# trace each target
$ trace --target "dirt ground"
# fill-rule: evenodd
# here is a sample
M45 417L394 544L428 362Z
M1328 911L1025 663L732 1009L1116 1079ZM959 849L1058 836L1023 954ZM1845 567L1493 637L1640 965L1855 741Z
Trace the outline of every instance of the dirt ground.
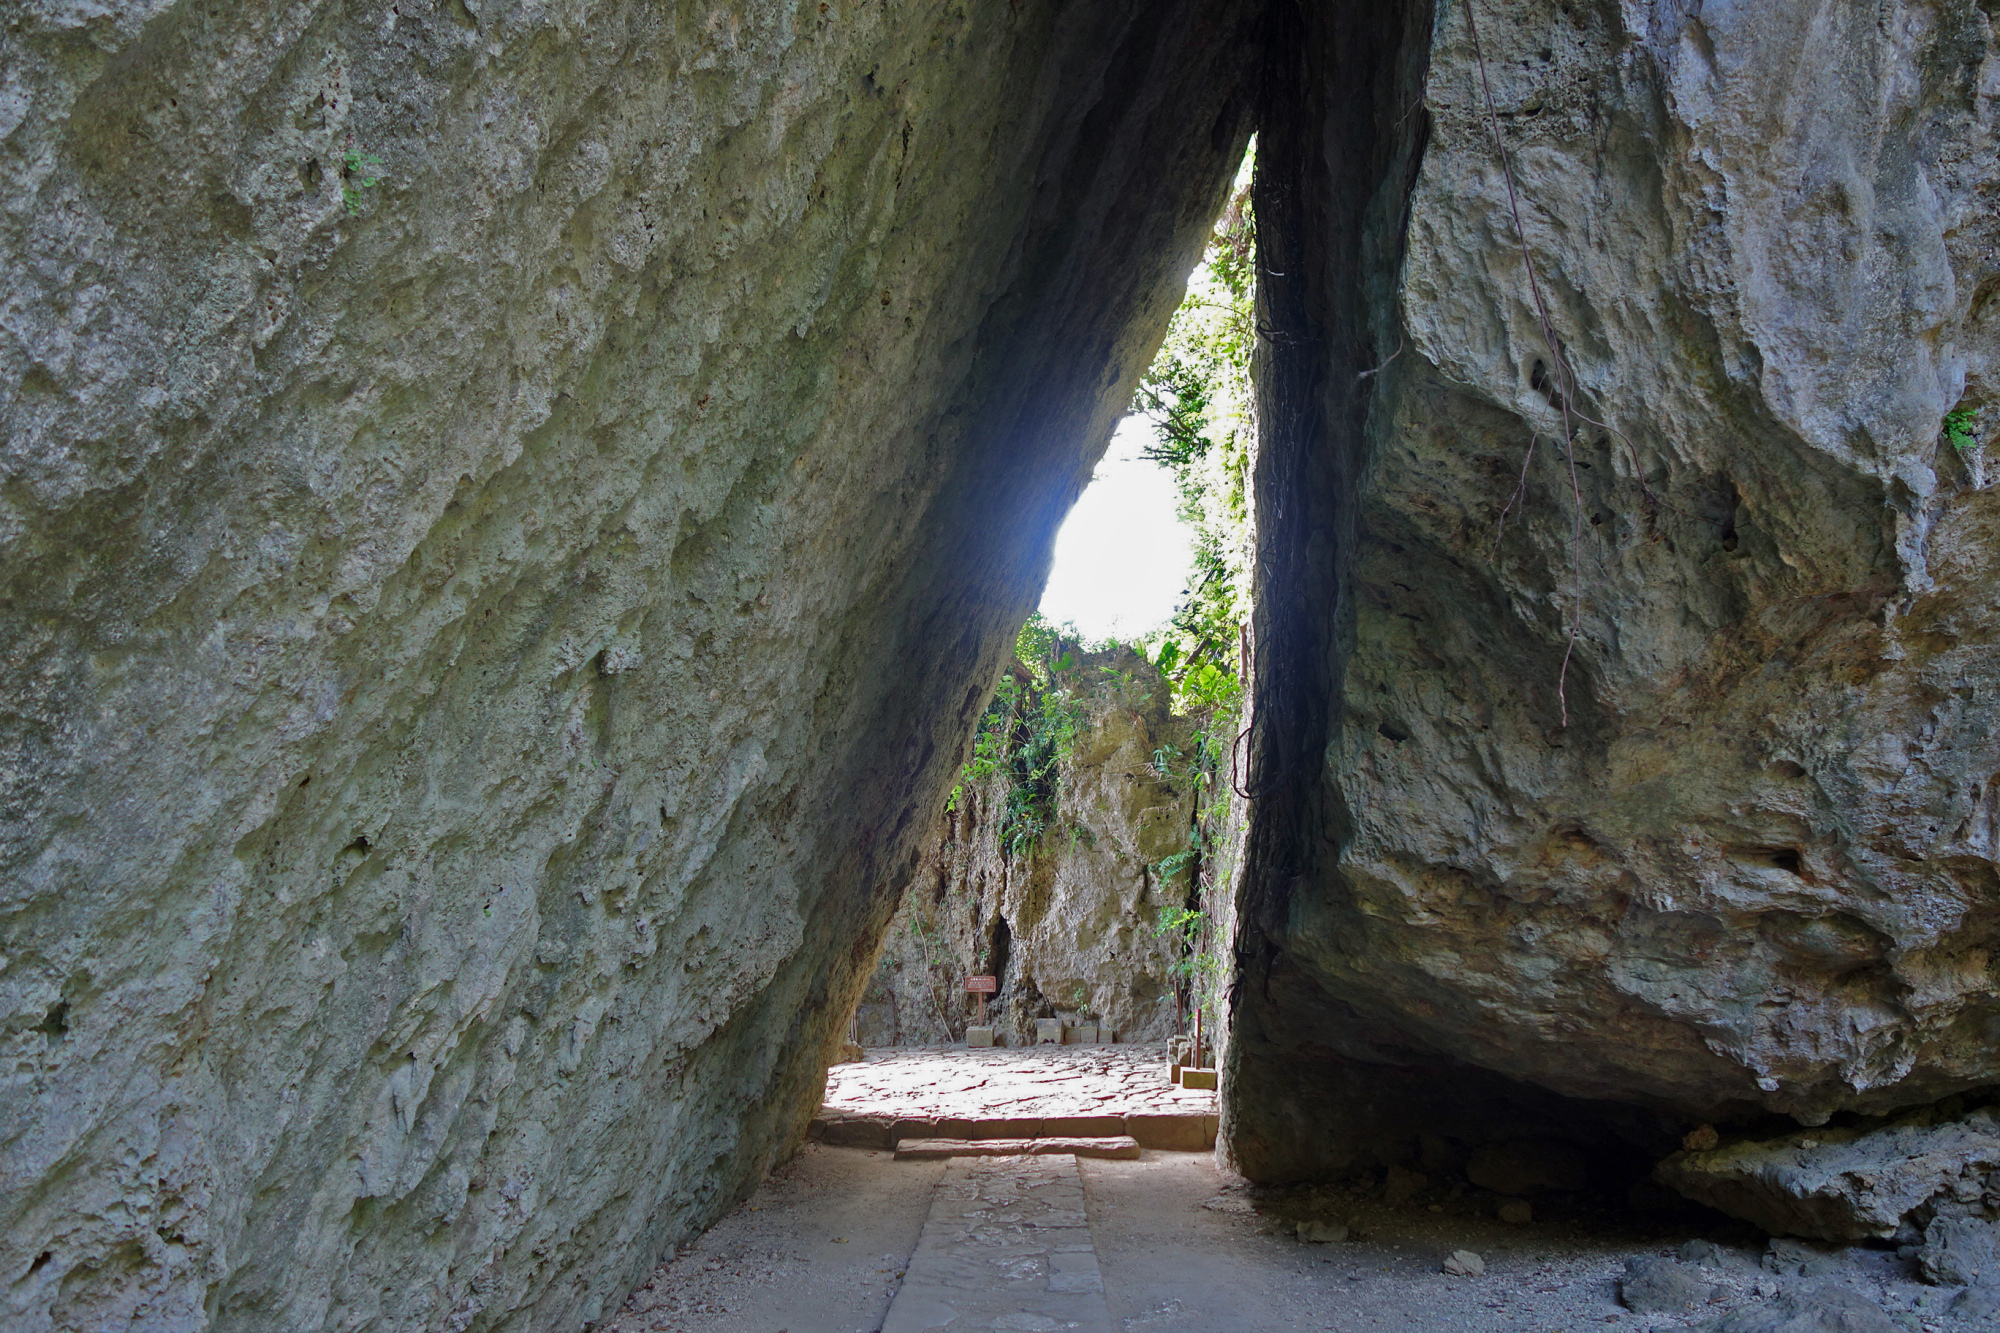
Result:
M663 1265L604 1329L606 1333L869 1333L879 1329L905 1265L914 1249L944 1161L896 1163L889 1152L808 1144L742 1205Z
M1257 1198L1203 1154L1148 1151L1138 1160L1081 1162L1091 1226L1114 1322L1127 1333L1221 1333L1292 1329L1331 1333L1575 1333L1579 1330L1662 1331L1689 1327L1796 1280L1760 1266L1766 1244L1754 1232L1716 1216L1649 1220L1623 1209L1543 1202L1527 1225L1507 1225L1496 1219L1498 1197L1462 1187L1434 1189L1391 1205L1379 1185ZM662 1268L605 1329L609 1333L872 1333L879 1328L921 1228L942 1163L896 1163L887 1152L809 1145L742 1206ZM1844 1280L1875 1299L1912 1333L1954 1333L1972 1326L1944 1314L1952 1292L1921 1286L1908 1264L1886 1250L1859 1247L1811 1254L1819 1275ZM1703 1272L1719 1289L1715 1303L1674 1314L1634 1314L1618 1304L1617 1281L1629 1258L1675 1254L1689 1241L1718 1242ZM1306 1244L1295 1237L1296 1222L1316 1218L1350 1229L1345 1240ZM1477 1253L1487 1267L1483 1277L1447 1276L1440 1265L1458 1249Z

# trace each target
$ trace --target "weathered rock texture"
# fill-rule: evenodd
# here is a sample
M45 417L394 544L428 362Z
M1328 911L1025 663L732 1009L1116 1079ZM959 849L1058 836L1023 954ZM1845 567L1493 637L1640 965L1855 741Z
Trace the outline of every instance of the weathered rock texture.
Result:
M961 1040L977 1006L962 990L967 975L994 974L1001 988L988 1002L988 1019L1008 1044L1032 1044L1038 1017L1096 1023L1123 1041L1158 1041L1177 1032L1180 947L1156 932L1161 908L1186 904L1188 872L1163 884L1156 864L1188 846L1195 810L1193 788L1176 758L1164 778L1153 760L1163 745L1191 756L1196 722L1171 714L1169 689L1155 668L1129 648L1081 655L1074 670L1063 673L1084 713L1074 749L1059 767L1057 819L1031 854L1008 854L999 834L1007 784L1000 778L965 785L955 809L947 811L885 939L883 955L857 1012L866 1045L919 1045Z
M1748 1139L1706 1150L1685 1150L1669 1157L1656 1168L1655 1178L1687 1196L1777 1233L1840 1241L1915 1235L1937 1217L1987 1219L1989 1201L2000 1212L2000 1113L1984 1108L1953 1119L1922 1110L1881 1125L1843 1126L1803 1131L1770 1140Z
M4 838L0 843L0 1324L9 1329L573 1329L615 1304L661 1252L737 1198L805 1127L825 1066L1013 632L1037 594L1052 537L1173 307L1249 131L1240 75L1252 49L1233 3L638 3L48 4L12 8L0 39L0 393Z
M1665 1113L1621 1128L1660 1142L1692 1120L1781 1111L1811 1125L1844 1108L1883 1112L2000 1079L1997 943L2000 496L1938 440L1946 411L1993 402L2000 270L1994 7L1976 3L1413 3L1288 9L1261 127L1257 203L1265 265L1255 823L1246 875L1230 1144L1251 1175L1315 1174L1402 1150L1414 1105L1487 1098L1550 1115L1543 1092ZM1488 78L1547 315L1577 380L1568 386L1540 330L1481 87Z

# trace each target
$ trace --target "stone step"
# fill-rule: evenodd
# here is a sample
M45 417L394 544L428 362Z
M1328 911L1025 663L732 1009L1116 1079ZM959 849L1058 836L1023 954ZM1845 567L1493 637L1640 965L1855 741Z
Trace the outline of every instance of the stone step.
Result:
M1023 1333L1028 1330L1064 1330L1068 1333L1114 1333L1086 1215L1081 1178L1073 1154L953 1160L940 1180L909 1268L883 1323L881 1333Z
M1172 1151L1206 1151L1214 1148L1219 1117L1213 1113L1155 1113L1095 1116L960 1118L900 1117L841 1111L828 1107L810 1124L809 1138L829 1145L892 1149L905 1140L951 1139L962 1140L1131 1137L1143 1148Z
M904 1139L895 1146L895 1160L936 1160L956 1157L1070 1154L1074 1156L1113 1159L1138 1159L1141 1154L1141 1145L1130 1135L1100 1137L1061 1137L986 1139Z

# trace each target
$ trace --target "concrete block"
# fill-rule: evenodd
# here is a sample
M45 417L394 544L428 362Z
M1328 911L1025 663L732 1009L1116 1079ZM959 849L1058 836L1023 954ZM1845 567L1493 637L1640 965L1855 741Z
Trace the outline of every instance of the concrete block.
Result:
M1214 1090L1217 1086L1217 1071L1213 1069L1198 1069L1184 1066L1181 1070L1180 1086L1193 1090Z
M1211 1114L1132 1114L1124 1117L1125 1132L1146 1148L1174 1151L1207 1151L1215 1146L1218 1117Z
M1061 1044L1063 1039L1063 1025L1060 1019L1036 1019L1036 1044Z
M1115 1115L1080 1115L1063 1117L1046 1117L1041 1120L1041 1135L1051 1137L1102 1137L1126 1134L1123 1117Z
M820 1141L832 1146L878 1148L892 1148L895 1142L890 1122L881 1118L865 1117L828 1119Z
M983 1119L973 1122L974 1128L966 1137L976 1139L1033 1138L1040 1136L1041 1122L1039 1118L1027 1117Z
M1075 1038L1076 1044L1097 1044L1099 1039L1097 1025L1089 1023L1077 1024L1073 1030L1076 1034Z
M944 1139L966 1140L1037 1137L1040 1133L1041 1121L1036 1118L1010 1117L947 1117L936 1120L935 1136Z
M966 1045L971 1048L989 1048L995 1045L994 1035L995 1031L991 1026L981 1027L976 1026L966 1028Z

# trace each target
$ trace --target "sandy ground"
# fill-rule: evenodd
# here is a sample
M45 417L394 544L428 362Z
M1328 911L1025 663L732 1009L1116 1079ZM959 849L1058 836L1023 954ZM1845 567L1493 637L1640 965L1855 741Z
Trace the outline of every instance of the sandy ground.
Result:
M916 1243L944 1162L894 1162L891 1153L808 1144L742 1205L661 1267L605 1328L606 1333L875 1333Z
M1081 1162L1096 1243L1114 1316L1127 1333L1236 1333L1240 1330L1324 1330L1329 1333L1565 1333L1588 1329L1681 1330L1788 1288L1802 1279L1763 1267L1767 1241L1756 1230L1703 1210L1656 1218L1591 1201L1537 1204L1535 1221L1519 1226L1498 1221L1499 1196L1461 1186L1436 1187L1391 1206L1379 1185L1265 1194L1255 1200L1243 1182L1223 1175L1208 1155L1147 1153L1140 1162ZM1925 1287L1915 1279L1914 1266L1885 1249L1794 1247L1815 1261L1815 1279L1845 1282L1880 1302L1904 1328L1948 1333L1968 1326L1945 1319L1944 1307L1956 1292ZM1711 1244L1702 1275L1718 1289L1714 1302L1671 1314L1634 1314L1618 1302L1618 1282L1631 1258L1676 1255L1690 1242ZM1348 1227L1348 1239L1325 1245L1299 1241L1295 1223L1312 1218ZM1482 1277L1449 1276L1441 1270L1447 1257L1460 1250L1475 1252L1486 1266Z
M1432 1214L1423 1200L1392 1208L1366 1195L1303 1195L1264 1200L1258 1213L1241 1183L1225 1177L1206 1154L1150 1154L1137 1163L1082 1163L1098 1250L1115 1319L1130 1333L1233 1333L1277 1329L1363 1331L1570 1330L1622 1322L1649 1327L1616 1304L1614 1280L1629 1256L1670 1250L1684 1237L1561 1223L1510 1227L1457 1206ZM1300 1243L1290 1224L1310 1216L1350 1224L1351 1239L1331 1244ZM1451 1277L1440 1271L1443 1260L1457 1249L1477 1252L1488 1266L1484 1277Z
M1139 1161L1082 1161L1087 1206L1112 1314L1125 1333L1234 1333L1251 1330L1313 1330L1328 1333L1576 1333L1580 1330L1669 1330L1687 1327L1795 1280L1759 1268L1762 1238L1722 1218L1648 1220L1626 1211L1543 1203L1527 1226L1505 1226L1495 1216L1498 1198L1476 1190L1440 1188L1391 1206L1377 1187L1258 1198L1218 1169L1209 1155L1147 1151ZM741 1207L662 1268L606 1330L627 1333L872 1333L879 1328L921 1228L941 1163L897 1163L885 1152L809 1145ZM1674 1254L1690 1239L1721 1242L1707 1275L1724 1289L1721 1302L1677 1315L1635 1314L1618 1305L1616 1281L1629 1257ZM1857 1248L1818 1256L1821 1269L1878 1299L1907 1330L1953 1333L1972 1327L1943 1313L1952 1293L1918 1285L1908 1264L1885 1250ZM1350 1238L1326 1245L1299 1242L1293 1224L1311 1216L1350 1226ZM1488 1266L1484 1277L1447 1277L1440 1264L1454 1249L1475 1251Z

